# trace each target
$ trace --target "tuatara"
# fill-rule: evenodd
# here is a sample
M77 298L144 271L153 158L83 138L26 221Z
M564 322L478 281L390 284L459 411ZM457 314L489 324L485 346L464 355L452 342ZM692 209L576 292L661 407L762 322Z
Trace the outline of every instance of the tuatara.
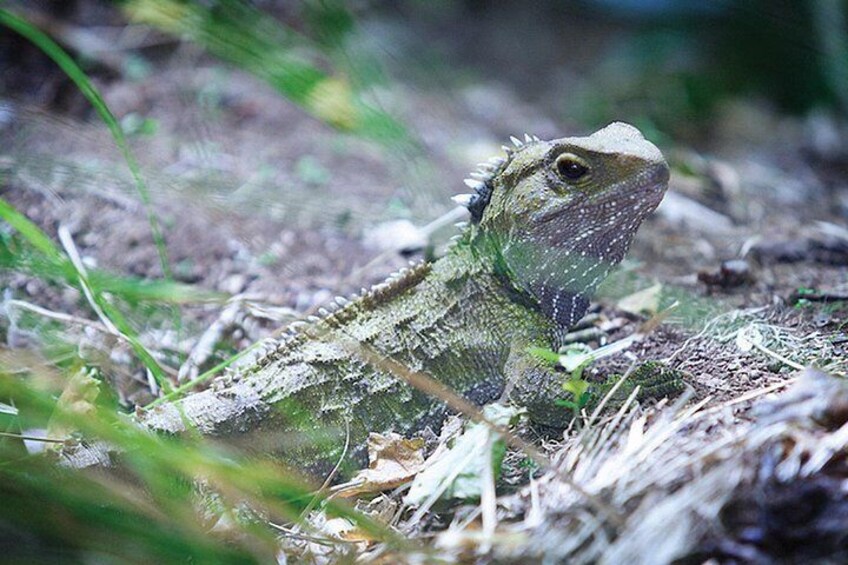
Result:
M563 375L527 352L532 346L557 349L566 331L584 315L593 291L625 254L639 225L663 199L670 171L660 151L633 126L615 122L589 136L542 141L532 136L514 140L503 158L493 158L464 182L475 192L455 199L469 208L471 221L441 258L403 270L359 297L341 299L320 317L291 327L284 339L250 369L216 382L211 388L141 414L139 422L155 431L181 433L189 426L247 448L276 456L297 467L314 471L336 461L347 442L349 462L362 465L367 433L390 431L411 434L428 426L438 430L446 411L444 403L411 386L387 368L393 363L431 376L479 406L502 398L526 407L533 422L553 426L564 425L572 414L556 402L569 396L562 388Z

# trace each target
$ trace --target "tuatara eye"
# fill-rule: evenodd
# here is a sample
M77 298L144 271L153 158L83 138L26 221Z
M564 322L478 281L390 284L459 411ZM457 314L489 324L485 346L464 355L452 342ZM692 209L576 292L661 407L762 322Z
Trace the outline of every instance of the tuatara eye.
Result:
M588 165L579 157L570 153L565 153L556 158L556 167L559 174L562 178L571 181L575 181L584 177L589 171Z

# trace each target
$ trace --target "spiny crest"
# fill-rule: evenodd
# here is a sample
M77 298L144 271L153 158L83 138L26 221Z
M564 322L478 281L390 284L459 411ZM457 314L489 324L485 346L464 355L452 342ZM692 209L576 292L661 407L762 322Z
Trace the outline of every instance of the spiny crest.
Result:
M410 261L409 265L388 276L383 282L374 285L369 289L362 288L360 295L353 295L348 298L337 296L334 301L317 310L317 315L307 316L305 320L294 321L287 326L277 340L265 341L259 349L259 353L249 372L254 372L284 356L287 351L291 351L303 342L320 334L322 330L339 328L350 321L363 311L370 311L419 283L431 270L431 263ZM227 376L231 379L243 376L237 369Z
M515 136L509 137L514 146L503 145L502 148L506 154L506 158L500 157L492 157L486 162L478 164L478 169L470 174L470 177L464 180L465 185L472 189L474 193L457 195L452 198L456 203L467 208L471 214L472 222L477 223L481 220L484 210L491 198L493 187L493 180L509 164L516 152L533 143L539 142L540 138L525 133L523 141Z

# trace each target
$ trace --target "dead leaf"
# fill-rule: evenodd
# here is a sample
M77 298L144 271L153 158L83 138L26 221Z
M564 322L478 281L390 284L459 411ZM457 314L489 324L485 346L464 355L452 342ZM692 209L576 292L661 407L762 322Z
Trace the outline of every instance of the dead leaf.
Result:
M83 368L72 375L58 401L48 425L48 436L54 438L66 438L77 430L67 424L67 422L92 415L97 409L95 402L100 392L100 382L92 375L96 372L92 369Z
M412 486L404 499L406 503L420 507L432 499L475 499L480 497L481 489L481 476L485 465L494 466L494 476L498 477L505 449L503 442L485 423L475 423L467 426L464 432L455 439L452 446L440 453L435 453L428 459L426 469L416 476ZM489 422L497 426L507 426L512 424L523 414L523 410L498 404L491 404L484 407L483 414Z
M378 492L395 488L409 481L424 467L424 440L420 438L407 439L396 433L391 433L384 435L376 433L370 433L368 440L369 468L359 471L345 487L338 492L338 496L349 497L359 494Z
M662 285L658 283L651 287L638 291L619 300L617 304L618 308L629 313L640 315L647 314L651 315L656 314L659 309L661 292L662 292Z

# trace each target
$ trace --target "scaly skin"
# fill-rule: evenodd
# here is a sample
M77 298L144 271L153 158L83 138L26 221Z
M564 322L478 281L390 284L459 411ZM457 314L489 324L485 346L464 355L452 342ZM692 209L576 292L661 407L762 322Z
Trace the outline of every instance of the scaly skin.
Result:
M429 426L438 430L445 412L444 404L387 371L372 355L392 360L413 371L426 373L478 405L504 398L527 407L532 420L545 425L564 425L572 414L556 402L567 397L561 386L563 376L527 353L530 347L558 348L567 329L583 316L594 289L623 257L639 224L659 203L667 186L668 168L660 152L630 125L615 123L588 137L542 141L531 139L508 151L506 159L496 159L469 183L477 192L465 200L473 220L442 259L409 269L335 311L294 331L251 370L170 405L160 406L140 416L140 421L153 430L180 434L189 426L317 473L336 462L349 439L348 463L358 467L364 460L367 433L393 431L408 435Z

